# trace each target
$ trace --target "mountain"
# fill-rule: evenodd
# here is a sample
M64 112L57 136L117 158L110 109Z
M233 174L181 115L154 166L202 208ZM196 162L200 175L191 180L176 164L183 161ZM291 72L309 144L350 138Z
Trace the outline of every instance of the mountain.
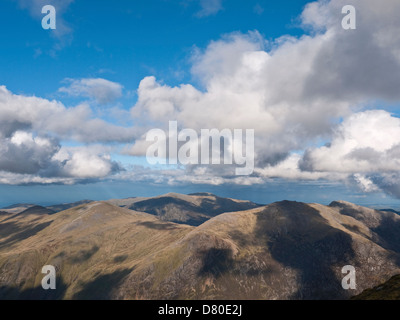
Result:
M45 207L40 206L36 205L30 205L24 210L18 210L22 207L18 207L19 209L15 211L13 210L4 212L0 211L0 221L4 222L17 217L24 217L25 219L31 221L29 220L35 219L39 216L44 215L50 215L55 213L56 212L52 210ZM23 218L18 219L23 221ZM0 226L0 231L1 229L1 224Z
M284 201L234 212L230 209L248 202L221 198L208 194L181 195L171 194L153 198L156 203L151 206L150 199L137 198L125 199L122 208L116 200L86 203L57 213L44 215L14 215L0 222L0 299L267 299L347 299L384 282L400 272L400 252L395 242L400 216L357 206L346 202L333 202L330 206ZM138 202L146 201L146 208L164 208L170 197L194 216L209 206L207 220L199 226L160 220L158 215L127 209ZM57 289L45 291L41 287L41 268L45 265L54 265L57 272ZM343 290L341 283L344 276L341 271L346 264L356 267L357 290ZM221 204L227 204L228 212L220 213Z
M111 200L110 203L133 210L148 213L157 216L160 220L186 224L194 226L198 226L215 216L225 212L234 212L246 210L262 206L252 202L233 199L223 198L217 196L209 193L200 193L185 195L172 193L157 197L149 198L135 198L125 199L121 201Z
M191 227L159 221L156 217L148 214L117 207L104 202L94 202L51 215L40 215L33 219L31 215L18 215L0 225L0 298L5 299L14 299L105 298L110 297L113 291L111 287L117 287L119 281L135 270L140 270L142 265L148 266L153 254L164 250L166 246L179 240ZM41 287L41 267L48 264L55 266L58 274L56 291L44 291Z
M34 205L19 213L17 214L20 215L50 215L55 213L56 211L50 209L45 207L39 206Z
M33 204L13 204L15 205L8 206L4 208L0 209L1 212L12 213L19 213L31 207L36 206Z
M355 205L351 203L343 201L334 201L329 206L343 215L349 216L361 222L371 230L371 240L383 247L383 248L400 252L400 217L397 213L390 211L380 211Z
M9 214L15 213L16 214L23 213L27 213L35 211L37 213L39 213L39 211L43 211L44 214L49 214L50 210L53 214L54 213L66 210L75 207L79 205L89 203L93 201L91 200L84 200L75 202L71 203L68 203L53 205L45 207L36 205L34 204L16 204L0 209L0 212Z

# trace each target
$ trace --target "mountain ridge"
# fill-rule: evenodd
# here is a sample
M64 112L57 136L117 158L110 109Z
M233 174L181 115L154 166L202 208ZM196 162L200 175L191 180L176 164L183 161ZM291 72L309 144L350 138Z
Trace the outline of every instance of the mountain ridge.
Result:
M330 206L289 201L284 201L233 212L228 210L232 206L231 198L224 202L226 211L215 215L198 225L192 225L167 221L154 214L128 209L137 198L133 198L124 202L124 207L120 207L117 200L84 203L72 208L52 214L19 214L0 221L0 299L244 299L347 299L383 282L400 273L400 249L394 244L397 240L395 233L385 237L379 228L388 218L397 228L399 220L389 213L383 213L379 219L380 212L350 204L336 203ZM57 290L44 292L40 287L42 265L54 265L57 271ZM342 267L351 264L357 269L357 291L345 291L341 285ZM201 205L203 199L214 200L215 210L221 210L221 205L216 196L204 194L184 195L178 197ZM168 194L155 198L166 200L177 196ZM188 203L188 211L193 209Z

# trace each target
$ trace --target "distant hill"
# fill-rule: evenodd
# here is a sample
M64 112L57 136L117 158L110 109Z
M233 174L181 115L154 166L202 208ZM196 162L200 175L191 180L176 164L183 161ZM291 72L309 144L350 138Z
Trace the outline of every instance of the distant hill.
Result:
M52 211L53 213L62 211L75 207L79 205L89 203L93 201L91 200L81 200L83 201L79 201L71 203L60 204L48 206L46 207L40 206L33 204L16 204L8 206L4 208L0 209L0 212L11 213L23 213L21 212L29 213L28 209L35 207L34 211L38 212L41 210L47 209L47 211Z
M1 209L2 210L6 210L20 208L24 208L26 209L32 206L34 206L34 204L14 204L9 206L8 206Z
M31 215L29 214L36 215L47 215L54 214L56 211L50 209L46 207L38 206L32 206L23 211L18 214L21 215Z
M126 199L119 203L114 200L112 203L118 204L122 207L137 211L144 212L157 216L160 220L191 225L198 226L215 216L225 212L234 212L246 210L262 206L249 201L243 201L234 199L222 198L212 194L206 193L185 195L172 193L157 197L149 198L132 198L129 200Z
M400 215L400 212L392 209L381 209L378 211L383 211L395 213L399 215Z
M80 201L71 203L60 204L56 205L48 206L46 208L55 212L58 212L66 210L83 204L87 204L93 202L92 200L84 200Z
M13 204L15 205L8 206L1 209L0 210L0 211L8 213L19 213L31 207L35 206L35 204Z
M252 206L249 202L221 198L208 194L182 195L170 194L159 197L144 199L124 199L124 207L119 207L117 199L110 202L91 202L53 214L19 214L0 221L0 299L235 299L347 299L361 293L368 288L377 286L400 273L400 255L395 233L400 223L400 216L390 212L382 212L339 201L328 206L287 201L231 212L241 205ZM206 221L198 226L161 220L162 215L127 209L135 204L146 210L152 209L178 208L185 211L182 217L204 214ZM41 287L42 265L54 265L57 271L57 290L44 291ZM357 290L344 290L340 284L344 275L340 272L345 265L355 266L357 274ZM230 212L221 212L223 207Z

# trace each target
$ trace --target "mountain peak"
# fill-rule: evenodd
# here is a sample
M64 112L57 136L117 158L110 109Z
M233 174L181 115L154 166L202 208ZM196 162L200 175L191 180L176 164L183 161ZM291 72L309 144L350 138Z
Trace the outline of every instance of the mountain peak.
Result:
M329 205L329 207L359 207L359 206L353 203L347 201L341 200L335 200L337 201L332 201Z

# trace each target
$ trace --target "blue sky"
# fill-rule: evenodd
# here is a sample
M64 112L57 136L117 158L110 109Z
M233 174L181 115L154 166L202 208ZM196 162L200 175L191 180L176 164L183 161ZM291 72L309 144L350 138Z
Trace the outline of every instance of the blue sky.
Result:
M0 8L3 13L1 24L4 31L0 36L0 40L3 44L1 52L1 79L14 93L34 94L42 97L53 98L63 79L68 78L105 77L110 80L122 83L127 90L135 91L143 77L153 74L172 85L190 79L188 59L194 46L204 48L210 41L219 39L221 35L235 31L242 32L257 30L270 38L275 38L283 34L299 35L303 32L297 25L296 19L307 1L296 0L284 5L271 1L250 1L230 0L221 12L200 18L196 14L202 9L197 1L159 1L136 1L122 0L115 3L108 1L73 1L62 17L73 30L60 40L51 36L51 31L42 29L40 19L32 17L26 9L21 9L17 1L7 0L0 3ZM57 44L63 45L62 49L51 54ZM257 4L264 9L262 13L255 13ZM132 98L125 101L130 108L134 102Z
M81 200L155 195L172 191L186 193L203 191L265 203L286 199L326 203L340 199L368 205L385 205L397 207L400 188L397 184L400 140L396 136L400 129L398 118L400 97L398 93L400 62L396 18L399 8L395 1L385 0L385 5L393 9L379 11L369 2L353 1L357 13L358 29L345 32L341 27L343 1L185 0L116 1L68 0L5 0L0 3L2 32L0 36L0 86L4 86L0 99L0 123L4 132L0 132L0 207L21 201L48 204ZM169 120L178 120L181 125L198 131L202 128L251 128L256 130L256 171L251 177L240 179L219 168L168 167L165 171L148 166L142 146L146 130L167 125ZM54 5L57 11L57 30L43 30L41 7L46 4ZM231 98L239 92L239 98Z

